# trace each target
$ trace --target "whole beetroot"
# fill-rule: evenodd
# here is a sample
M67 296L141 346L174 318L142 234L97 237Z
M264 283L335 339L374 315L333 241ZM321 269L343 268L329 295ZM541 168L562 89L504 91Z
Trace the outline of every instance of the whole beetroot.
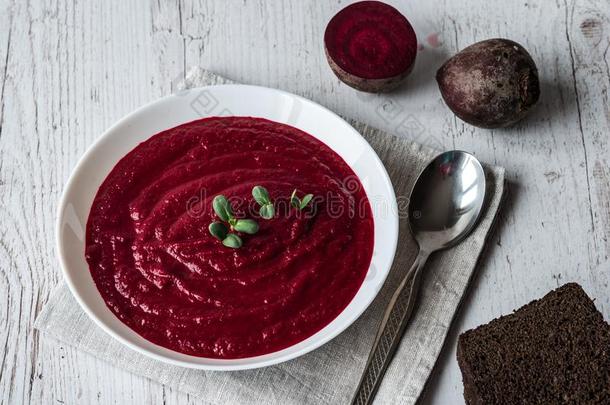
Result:
M537 68L529 53L518 43L505 39L488 39L474 44L464 49L445 62L437 71L436 78L443 98L450 109L460 118L468 123L479 127L490 128L506 127L522 119L538 100L540 91Z

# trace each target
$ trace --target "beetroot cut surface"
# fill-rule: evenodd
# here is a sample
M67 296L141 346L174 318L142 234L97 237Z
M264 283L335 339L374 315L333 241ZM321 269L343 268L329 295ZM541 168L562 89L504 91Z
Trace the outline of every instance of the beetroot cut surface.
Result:
M347 74L366 80L386 79L406 76L410 71L415 61L417 50L417 40L414 30L406 18L392 6L376 1L363 1L347 6L332 18L325 31L324 40L327 54L331 66L340 79L345 80L337 71L336 67Z

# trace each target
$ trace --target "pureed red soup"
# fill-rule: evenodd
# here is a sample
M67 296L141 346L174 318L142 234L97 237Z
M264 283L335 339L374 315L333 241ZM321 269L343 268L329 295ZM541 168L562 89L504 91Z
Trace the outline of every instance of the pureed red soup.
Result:
M301 130L269 120L247 117L213 117L192 122L158 133L139 145L118 162L98 190L87 222L86 257L95 283L110 310L124 323L149 341L170 349L191 355L215 358L244 358L273 352L300 342L320 330L340 314L356 294L369 268L373 249L373 220L370 206L362 185L343 159L324 144ZM225 246L208 232L209 223L219 220L211 205L216 195L224 195L230 200L236 218L253 218L259 225L259 231L252 235L238 233L244 244L236 249ZM267 220L258 216L258 205L252 196L252 188L258 185L266 187L275 206L275 216ZM295 188L301 196L310 192L316 197L301 211L288 203Z

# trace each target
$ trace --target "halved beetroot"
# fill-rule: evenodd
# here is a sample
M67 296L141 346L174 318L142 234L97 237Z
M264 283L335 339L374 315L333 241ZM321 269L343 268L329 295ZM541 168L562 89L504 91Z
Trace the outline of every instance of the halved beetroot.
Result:
M326 29L324 37L326 56L333 72L345 83L359 90L370 92L388 91L398 86L411 71L415 61L417 50L416 34L407 19L394 7L378 1L362 1L345 7L331 19Z

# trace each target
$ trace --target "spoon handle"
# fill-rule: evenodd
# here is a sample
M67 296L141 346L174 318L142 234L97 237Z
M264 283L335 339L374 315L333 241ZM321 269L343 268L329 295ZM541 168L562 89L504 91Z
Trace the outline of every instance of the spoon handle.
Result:
M379 325L377 333L362 376L355 394L352 400L352 405L367 405L371 403L374 397L401 338L412 314L418 291L421 271L430 253L420 251L412 266L400 283L389 302L388 306Z

